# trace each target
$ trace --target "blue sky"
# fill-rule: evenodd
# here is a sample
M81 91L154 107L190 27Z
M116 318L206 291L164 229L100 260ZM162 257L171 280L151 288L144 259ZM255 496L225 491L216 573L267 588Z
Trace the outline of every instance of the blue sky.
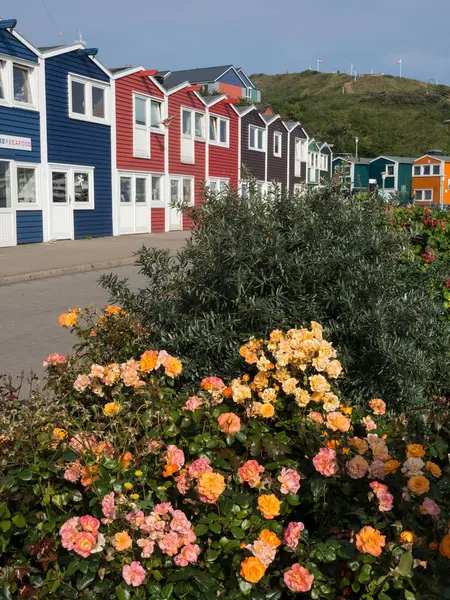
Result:
M300 71L316 66L318 57L323 60L322 68L326 71L349 71L352 62L358 73L368 72L398 74L398 59L403 58L403 75L424 80L435 79L450 85L450 54L448 50L448 28L450 21L450 0L434 0L429 4L421 0L280 0L274 2L255 0L228 0L222 3L212 0L25 0L0 0L0 18L18 18L18 31L36 45L48 45L73 42L81 30L90 47L99 47L99 58L106 66L143 65L147 68L178 69L225 64L241 66L249 73L279 73ZM46 4L56 24L56 28L46 9Z

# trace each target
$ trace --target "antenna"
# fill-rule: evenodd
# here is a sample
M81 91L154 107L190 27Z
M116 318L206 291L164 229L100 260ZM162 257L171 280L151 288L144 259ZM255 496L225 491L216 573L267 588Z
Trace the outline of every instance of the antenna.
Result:
M74 44L75 43L79 43L81 44L86 48L87 48L87 44L86 40L83 39L83 35L81 31L78 32L79 38L80 39L75 40Z

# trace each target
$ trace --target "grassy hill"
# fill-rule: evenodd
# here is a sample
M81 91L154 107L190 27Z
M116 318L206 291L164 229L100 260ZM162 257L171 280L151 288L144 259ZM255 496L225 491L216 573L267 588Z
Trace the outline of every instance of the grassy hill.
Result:
M263 102L272 105L276 112L287 118L300 121L307 129L310 135L334 144L334 152L354 152L355 146L354 137L359 137L360 155L369 157L384 154L407 156L419 156L431 149L439 149L450 155L450 127L442 122L450 117L450 87L439 85L428 85L421 81L390 76L364 76L356 80L345 74L319 73L315 71L306 71L301 73L274 75L257 74L251 77L262 89ZM354 93L342 93L345 86Z

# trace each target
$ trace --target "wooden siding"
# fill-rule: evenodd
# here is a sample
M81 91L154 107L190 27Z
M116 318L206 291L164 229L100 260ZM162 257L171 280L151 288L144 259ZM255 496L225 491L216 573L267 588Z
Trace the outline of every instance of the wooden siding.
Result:
M164 100L164 96L157 86L146 77L141 77L136 73L116 80L115 88L116 92L116 125L117 147L117 168L124 170L142 171L164 173L164 134L150 132L150 159L133 157L134 148L133 97L134 92Z
M265 181L265 167L266 153L259 151L249 149L249 127L251 124L260 128L265 128L265 123L263 120L255 110L253 110L241 118L241 162L256 179L258 181Z
M165 208L151 208L151 232L165 232Z
M194 203L198 204L202 202L202 184L205 180L205 142L199 141L195 141L194 160L194 164L181 162L181 106L205 113L205 107L192 91L187 88L185 88L168 96L168 115L174 117L169 129L169 172L171 176L183 175L194 176ZM185 214L183 214L183 230L191 229L191 219ZM167 201L170 202L170 189L167 193ZM207 129L205 124L206 134L209 134L209 123Z
M229 69L226 73L221 76L218 81L222 83L229 84L243 88L245 86L243 82L240 78L236 73L234 69Z
M290 149L289 156L289 180L290 178L289 186L289 190L292 194L294 188L294 184L306 184L307 170L307 162L302 160L301 164L301 168L300 177L295 177L295 138L300 139L307 140L306 136L301 126L297 125L290 133L289 140Z
M89 166L94 167L94 182L95 208L91 210L74 210L74 227L75 239L86 237L98 237L112 235L111 131L110 125L94 123L69 118L68 93L68 74L72 73L99 80L109 83L109 78L87 55L73 52L46 59L47 138L48 146L48 159L50 163Z
M218 103L210 108L210 115L217 115L229 118L229 148L209 144L209 177L229 179L229 184L233 186L238 186L238 147L239 141L238 136L239 118L233 108L228 104Z
M11 33L7 30L3 29L0 32L0 54L4 54L26 60L36 62L38 62L38 58L36 55Z
M43 242L43 227L42 210L34 210L20 211L20 210L16 212L17 234L17 244L34 243Z
M279 118L267 127L268 143L268 169L267 178L268 182L276 181L281 184L282 191L285 191L287 184L287 167L288 161L287 157L288 153L288 132ZM274 132L282 133L282 147L281 158L274 155Z
M415 195L415 190L432 190L432 202L438 205L441 201L441 176L422 176L420 177L412 177L412 197L414 201ZM444 203L450 202L450 198L448 201L444 193Z
M0 149L0 159L5 159L29 162L39 163L41 159L40 138L40 114L35 111L13 107L4 107L0 106L0 135L6 135L31 138L32 142L32 150L28 151L16 149Z

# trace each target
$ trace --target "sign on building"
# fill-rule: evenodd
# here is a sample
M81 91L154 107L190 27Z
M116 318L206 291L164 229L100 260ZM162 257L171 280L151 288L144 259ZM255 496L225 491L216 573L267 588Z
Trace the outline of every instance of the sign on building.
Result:
M32 143L31 138L27 138L4 135L0 135L0 149L14 149L28 151L32 151Z

